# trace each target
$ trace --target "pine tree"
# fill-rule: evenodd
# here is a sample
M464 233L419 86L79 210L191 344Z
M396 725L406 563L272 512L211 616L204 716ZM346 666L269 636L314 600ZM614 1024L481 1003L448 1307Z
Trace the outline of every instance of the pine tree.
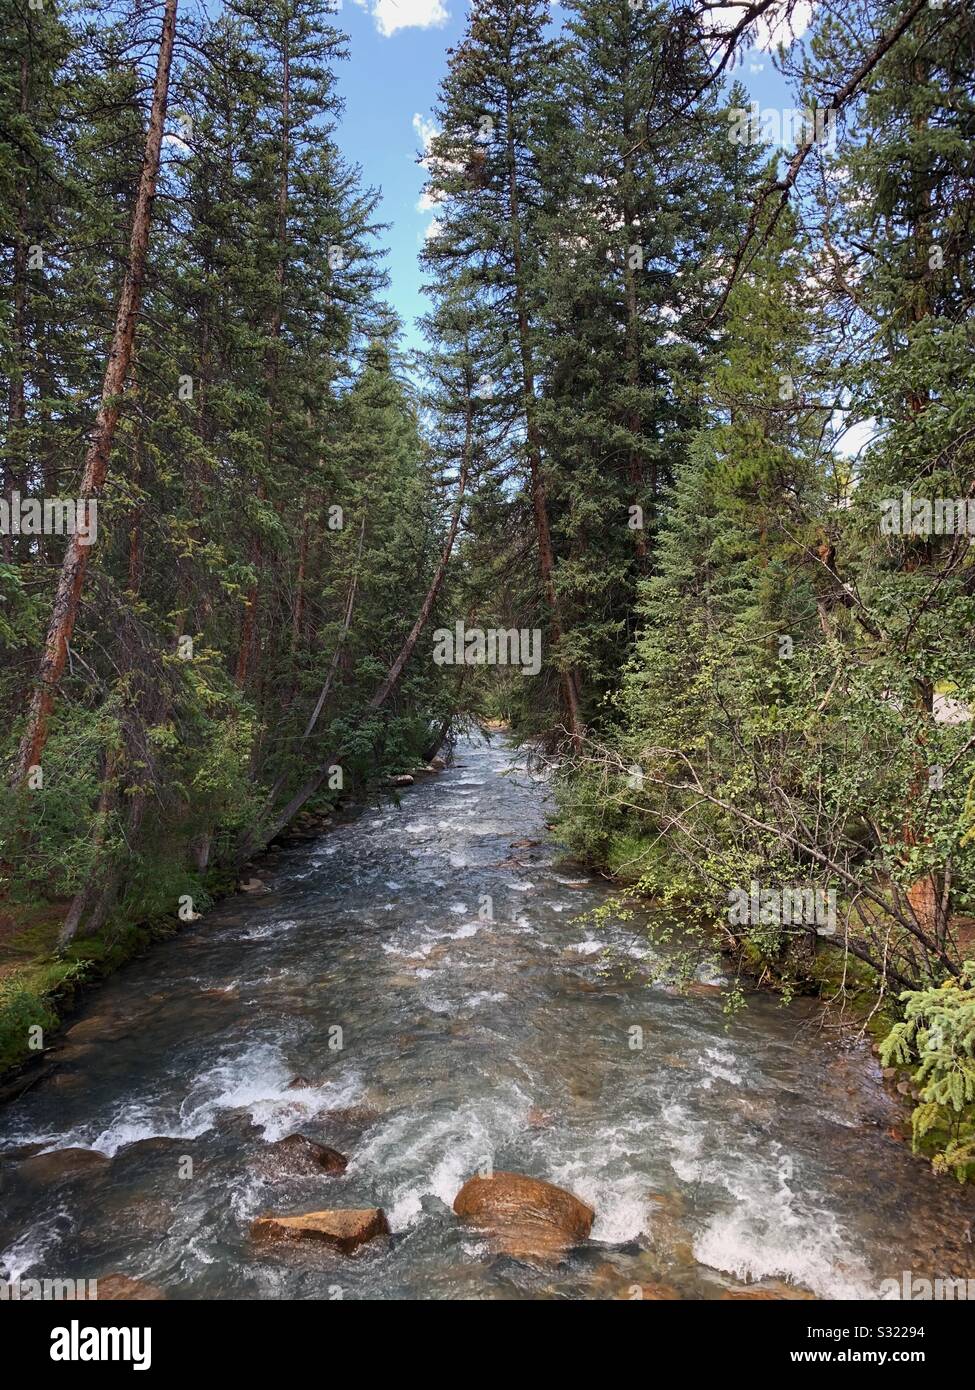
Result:
M499 379L484 370L484 388L504 401L517 426L526 502L530 512L551 661L558 672L562 707L561 717L575 746L581 738L580 686L562 616L551 527L548 474L539 419L542 243L540 213L547 194L541 183L541 154L555 89L556 42L546 36L547 6L539 0L480 0L472 9L464 41L452 52L437 111L440 132L431 145L429 193L438 206L439 233L428 241L424 258L430 270L494 312L495 331L509 340L513 350Z

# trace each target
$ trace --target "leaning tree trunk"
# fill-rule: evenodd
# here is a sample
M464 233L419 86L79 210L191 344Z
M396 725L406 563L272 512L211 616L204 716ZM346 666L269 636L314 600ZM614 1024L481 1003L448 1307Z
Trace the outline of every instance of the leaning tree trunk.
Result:
M444 582L460 524L471 463L473 439L470 390L468 391L464 449L450 524L437 567L416 619L397 656L366 706L367 712L375 712L383 706L394 691L428 621ZM331 751L274 818L264 827L248 832L238 847L238 858L243 861L250 857L261 844L269 842L282 830L317 791L325 780L337 754Z
M145 274L153 205L159 173L161 144L168 99L178 0L166 0L159 47L152 104L130 236L129 251L102 388L100 404L85 460L80 495L86 502L97 499L103 487L119 418L122 397L131 362ZM71 537L61 568L49 627L15 769L15 784L23 784L32 766L38 765L45 749L56 692L66 664L68 647L75 626L88 563L89 547L80 543L76 532Z
M339 664L348 634L354 609L358 587L359 568L365 532L365 518L361 526L355 566L347 597L342 626L325 679L314 707L299 741L299 750L311 735L326 704ZM269 792L261 813L261 818L271 812L287 777L287 771L282 771L276 779Z

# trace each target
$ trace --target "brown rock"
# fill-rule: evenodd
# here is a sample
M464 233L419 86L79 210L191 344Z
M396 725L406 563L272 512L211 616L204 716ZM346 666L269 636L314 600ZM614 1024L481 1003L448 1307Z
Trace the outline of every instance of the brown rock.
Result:
M810 1291L798 1286L779 1281L771 1281L759 1286L734 1290L726 1290L722 1295L722 1300L777 1300L781 1301L814 1300L816 1296Z
M777 1300L782 1299L783 1295L766 1290L726 1290L721 1296L722 1300L733 1300L737 1301L744 1300Z
M259 1217L251 1225L251 1237L257 1241L307 1240L325 1244L349 1254L359 1246L380 1236L391 1234L387 1219L382 1209L338 1209L288 1216L269 1214Z
M167 1295L163 1290L152 1284L122 1274L113 1274L99 1277L96 1282L96 1301L166 1301Z
M618 1297L621 1301L671 1301L680 1300L680 1294L671 1287L661 1283L641 1283L628 1286Z
M144 1157L151 1157L155 1155L174 1155L181 1157L187 1154L194 1141L170 1136L152 1136L137 1140L123 1146L117 1151L116 1160Z
M471 1225L490 1233L501 1252L520 1257L551 1257L586 1240L590 1233L594 1217L594 1211L569 1192L545 1181L519 1174L497 1172L491 1178L473 1177L464 1184L454 1200L453 1211Z
M326 1127L332 1126L357 1137L365 1130L376 1124L382 1118L381 1111L368 1105L362 1104L320 1111L315 1117L316 1122L322 1122Z
M86 1043L94 1040L117 1037L129 1030L130 1025L126 1020L106 1014L90 1016L71 1026L66 1033L66 1037L74 1044Z
M0 1163L9 1162L19 1162L36 1154L45 1146L41 1143L32 1143L0 1151Z
M40 1184L52 1183L85 1175L104 1172L111 1164L108 1156L98 1151L73 1147L35 1155L24 1160L18 1165L18 1174Z
M655 1250L667 1256L670 1261L677 1261L688 1267L694 1263L691 1236L682 1221L684 1201L680 1193L676 1192L649 1193L649 1200L647 1232Z
M296 1133L268 1145L266 1153L261 1155L258 1163L265 1169L270 1168L284 1174L302 1176L323 1173L337 1174L344 1171L347 1166L347 1158L333 1148L300 1134Z
M446 761L441 756L434 756L430 762L430 767L436 771L441 771L445 769L447 765Z
M93 1043L63 1043L52 1050L56 1062L72 1062L80 1059L91 1053L94 1049Z
M114 1239L136 1237L143 1238L147 1235L165 1237L172 1231L175 1215L173 1208L167 1202L151 1198L135 1198L124 1192L116 1192L114 1188L97 1204L97 1210L92 1211L88 1223L81 1228L85 1240L104 1240L105 1230L111 1230Z
M254 893L258 892L264 888L264 882L260 879L255 877L242 880L239 885L239 891L246 893Z

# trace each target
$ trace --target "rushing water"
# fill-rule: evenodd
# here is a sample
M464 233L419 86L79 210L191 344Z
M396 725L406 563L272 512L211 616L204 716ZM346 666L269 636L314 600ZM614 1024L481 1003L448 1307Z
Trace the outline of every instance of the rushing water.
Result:
M876 1297L885 1278L975 1277L969 1192L932 1174L886 1131L900 1119L868 1058L826 1046L811 1008L757 996L730 1024L715 993L676 994L637 920L597 927L577 919L605 899L608 889L565 861L545 830L546 786L497 741L461 745L457 765L310 842L275 854L261 871L269 892L231 900L103 986L68 1036L55 1073L0 1114L1 1148L88 1146L112 1157L102 1170L41 1182L9 1155L0 1168L0 1273L9 1279L130 1274L164 1287L171 1297L472 1298L624 1298L632 1284L662 1282L687 1298L716 1298L751 1281L786 1281L821 1297ZM497 1256L450 1212L461 1183L486 1163L555 1181L596 1209L592 1240L553 1268ZM386 1209L394 1235L347 1258L315 1246L254 1247L247 1233L255 1214L377 1205ZM343 1176L279 1177L266 1166L267 1142L296 1131L338 1146L351 1160Z

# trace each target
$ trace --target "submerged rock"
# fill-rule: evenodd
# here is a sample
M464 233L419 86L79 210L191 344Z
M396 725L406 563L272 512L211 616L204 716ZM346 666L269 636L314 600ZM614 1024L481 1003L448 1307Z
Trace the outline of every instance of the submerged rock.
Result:
M25 1159L17 1166L18 1175L40 1184L54 1183L83 1176L103 1173L110 1165L110 1158L100 1151L75 1147L35 1155Z
M662 1283L653 1282L651 1283L638 1283L629 1285L617 1298L621 1301L680 1301L681 1295L670 1286Z
M500 1252L520 1258L551 1258L586 1240L590 1233L595 1215L593 1210L572 1194L550 1183L520 1174L497 1172L491 1178L475 1177L468 1180L455 1197L453 1211L468 1223L489 1233Z
M170 1136L150 1136L142 1139L133 1141L120 1147L116 1154L116 1161L163 1156L189 1156L195 1142L186 1138Z
M45 1147L41 1142L35 1142L0 1151L0 1163L13 1162L20 1162L37 1154Z
M97 1277L96 1282L96 1301L166 1301L167 1295L163 1290L152 1284L129 1276L118 1274Z
M314 1117L315 1122L323 1124L331 1135L333 1130L338 1132L338 1138L357 1140L363 1132L382 1120L382 1113L375 1107L365 1104L359 1104L346 1107L320 1110Z
M293 1240L304 1240L322 1243L348 1254L361 1245L381 1236L390 1235L390 1230L385 1213L380 1209L336 1209L289 1216L268 1214L258 1217L251 1225L251 1237L258 1242L275 1242Z
M737 1290L726 1290L722 1295L722 1300L768 1300L814 1300L817 1296L810 1291L800 1287L776 1281L773 1285Z
M343 1172L347 1166L348 1159L335 1149L297 1133L267 1145L267 1151L259 1156L258 1164L264 1171L271 1171L285 1175L303 1176L324 1173L335 1174Z
M65 1035L72 1045L102 1040L118 1038L131 1030L131 1023L129 1019L106 1013L88 1016L68 1028Z

